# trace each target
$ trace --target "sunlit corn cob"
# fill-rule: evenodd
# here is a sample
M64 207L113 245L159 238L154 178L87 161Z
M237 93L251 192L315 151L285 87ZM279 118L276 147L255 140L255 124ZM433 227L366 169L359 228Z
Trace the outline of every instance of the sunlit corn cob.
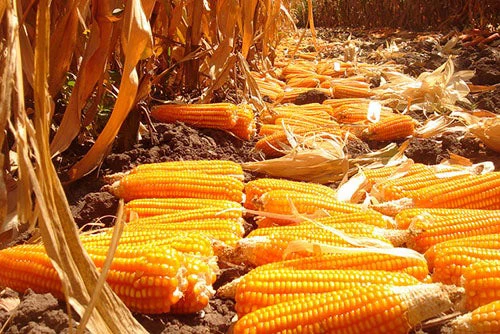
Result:
M208 304L210 299L215 293L215 292L211 285L215 282L217 272L207 261L195 256L186 255L188 259L185 266L186 270L184 274L187 281L187 286L181 299L171 307L170 313L177 314L186 314L195 313L204 309Z
M369 285L382 285L405 286L419 284L417 279L407 274L372 270L335 270L293 269L286 268L282 269L261 269L253 271L244 276L237 286L235 296L236 304L235 308L240 317L248 313L264 307L314 294L354 288Z
M143 218L165 214L173 214L185 210L208 209L215 209L221 211L221 212L228 211L242 212L242 205L234 201L224 200L192 198L148 198L146 199L138 199L128 202L125 206L125 211L127 215L139 218Z
M152 216L139 219L131 222L143 224L167 224L184 222L198 220L196 221L217 219L232 220L238 220L242 218L242 210L241 208L233 210L222 210L217 208L210 207L206 208L202 208L189 210L183 210L165 214Z
M349 98L366 98L375 95L375 93L371 92L369 88L354 87L349 85L335 84L334 84L332 88L333 92L333 95L335 99Z
M382 182L380 180L372 189L371 194L379 200L382 201L387 201L399 199L405 197L412 197L420 191L434 185L444 184L450 181L456 181L470 177L466 174L452 174L442 177L430 168L426 168L416 172L410 173L411 169L410 169L408 174L401 177L386 180Z
M402 211L395 216L395 220L397 225L397 228L402 229L407 229L414 220L419 219L435 220L444 219L448 219L452 217L458 216L462 217L480 215L485 212L483 210L465 209L432 208L415 208L411 209L406 209Z
M243 179L243 171L241 165L235 162L226 160L192 160L188 161L173 161L138 165L129 172L132 174L137 173L160 172L168 173L173 172L183 172L187 171L195 173L199 173L219 175L225 175L232 176L238 179Z
M287 122L285 122L283 127L283 124L262 124L262 125L259 130L258 134L261 136L266 137L284 133L285 129L292 132L293 133L297 132L297 129L301 128L302 129L306 129L309 131L314 131L317 127L313 125L292 125Z
M211 239L199 233L193 232L165 231L157 230L129 230L125 228L120 237L119 241L119 245L139 246L142 245L150 245L168 246L180 252L206 257L214 256ZM112 237L112 231L107 232L80 236L82 243L86 248L105 247L109 247Z
M323 211L338 214L369 212L377 215L381 215L370 209L364 209L359 205L339 201L333 198L328 198L314 194L306 194L299 192L287 190L272 190L265 193L257 200L255 202L257 208L262 211L289 215L294 213L295 209L298 213L307 214L312 214L318 211Z
M277 118L274 123L277 125L308 127L315 126L338 128L340 127L338 123L333 120L306 116L302 118Z
M197 231L208 234L212 231L222 230L224 231L231 232L241 237L244 233L244 229L242 223L242 219L219 219L213 218L197 219L182 221L172 221L169 219L162 221L162 216L155 216L152 217L141 219L130 222L126 227L130 230L139 230L154 229L168 231L166 230L179 231ZM170 215L163 215L166 217Z
M262 79L264 78L257 78L256 76L255 80L262 96L266 96L270 98L271 100L275 101L279 100L283 98L284 91L282 86L276 82L268 79L268 78Z
M462 276L467 267L476 262L483 260L496 260L500 261L500 247L491 248L482 248L468 247L465 238L463 247L453 247L439 248L434 251L435 255L433 263L433 271L432 278L433 282L439 282L447 284L452 284L459 285ZM500 234L496 234L497 239L500 235ZM497 245L500 241L496 241Z
M172 305L178 302L182 296L187 284L183 276L184 267L187 259L183 254L169 247L164 247L141 245L140 247L123 245L117 248L107 278L107 282L116 293L132 311L144 313L162 313L169 312ZM30 288L39 293L50 292L60 299L64 299L61 282L53 266L42 245L20 245L0 250L0 263L3 270L0 273L0 286L8 286L20 292ZM106 258L107 249L103 247L87 248L90 256L98 268L101 268Z
M317 333L378 333L405 334L409 332L412 327L429 318L436 316L454 306L446 287L436 284L421 284L407 287L384 285L376 285L313 295L274 305L252 312L239 319L234 328L234 334L247 333L282 333L286 332Z
M413 199L415 207L433 207L456 208L479 209L500 209L500 172L492 172L481 175L473 175L457 180L452 180L448 179L443 183L427 187L414 192L410 192L408 197Z
M465 289L466 295L466 309L471 311L479 307L500 299L500 260L486 260L477 262L471 265L464 271L462 284Z
M325 105L329 105L333 108L339 107L344 105L348 105L369 104L370 100L372 99L364 98L344 98L342 99L328 99L323 101L324 106Z
M237 106L230 103L214 103L212 104L194 104L182 105L174 104L158 105L153 107L151 113L152 117L161 122L183 122L190 125L207 128L230 129L236 125L237 119Z
M252 139L256 132L256 123L254 113L252 109L249 105L243 104L237 106L237 120L235 126L228 130L234 134L238 137L244 140L248 140Z
M377 253L376 251L364 250L361 248L352 248L340 253L321 253L310 257L274 262L258 267L253 270L287 268L299 270L308 269L324 270L341 269L376 270L407 273L419 280L424 280L429 274L427 263L422 256L416 256L412 254L398 254L398 252L390 253Z
M310 62L300 61L293 64L288 65L282 69L282 74L285 78L286 77L290 75L314 75L315 73L315 68L314 64Z
M382 118L379 122L370 124L367 129L363 130L363 138L370 140L379 141L389 141L394 140L403 139L414 134L415 121L410 116L406 115L396 115Z
M305 224L290 226L285 226L261 228L254 230L245 238L241 239L238 243L238 247L244 259L248 262L257 266L273 262L300 257L305 257L315 255L309 249L302 249L295 251L289 250L290 254L285 254L290 242L302 241L309 244L319 244L335 246L351 247L366 246L366 242L370 242L371 245L375 244L380 247L391 248L392 244L389 238L398 237L389 232L390 230L378 229L370 225L354 224L337 224L334 226L328 226L344 234L344 236L336 234L325 228L312 224Z
M411 236L407 242L407 246L420 252L424 252L432 246L448 240L463 238L481 235L500 233L500 210L483 210L475 216L460 216L444 217L434 220L418 219L411 223L408 230Z
M408 168L403 171L400 169L403 168L399 165L395 166L385 166L380 168L366 169L363 170L363 173L371 185L382 181L386 182L388 178L397 173L403 173L405 178L412 175L420 173L426 171L431 172L429 167L423 164L415 163ZM399 177L398 179L402 180L404 177Z
M321 81L313 74L313 75L305 77L299 77L301 76L295 77L290 77L287 81L287 86L292 87L298 87L311 88L318 87Z
M330 120L331 107L315 103L314 104L304 105L287 105L283 106L275 107L266 112L261 115L261 118L264 123L275 123L275 120L279 118L284 118L299 119L305 117L310 117L318 119Z
M366 122L368 119L368 105L363 106L359 106L343 108L336 108L333 114L334 119L338 122L342 124L348 124L360 122ZM382 107L382 111L380 115L380 119L383 120L394 115L392 112L392 109L386 107Z
M442 330L442 334L487 334L500 333L500 299L477 308L471 312L458 317L449 322Z
M310 193L329 198L333 198L336 193L333 189L323 185L312 183L293 181L281 179L266 178L256 179L245 184L244 193L245 191L246 198L244 206L249 209L255 209L254 201L259 199L264 193L274 190L289 190L304 193Z
M166 173L160 171L158 172L150 172L130 174L124 176L120 181L116 181L111 187L111 191L117 196L127 201L142 198L169 198L184 197L228 200L242 202L242 191L244 186L242 182L230 176L224 175L212 175L200 173L188 172L190 171Z

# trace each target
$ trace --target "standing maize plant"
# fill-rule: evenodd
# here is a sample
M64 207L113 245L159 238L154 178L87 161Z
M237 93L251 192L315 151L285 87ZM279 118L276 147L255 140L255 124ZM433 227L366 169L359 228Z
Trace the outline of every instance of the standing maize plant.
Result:
M475 263L471 265L464 271L462 285L465 289L466 295L466 301L465 306L467 310L471 311L479 307L495 301L500 300L500 282L499 278L500 270L500 260L483 260Z
M125 175L121 180L117 181L111 185L110 190L116 196L122 198L127 202L134 199L147 198L180 198L184 197L214 199L227 200L241 202L243 193L244 186L242 182L230 176L224 175L213 175L201 173L195 173L187 171L166 173L160 171L137 173Z
M442 329L442 334L485 334L500 333L500 299L479 307L470 312L454 319Z
M236 125L238 118L237 106L230 103L215 103L213 104L195 104L183 105L173 104L159 105L152 108L151 116L157 120L163 122L171 123L176 121L183 122L190 125L207 128L214 128L228 130L232 128Z
M247 333L350 333L377 333L406 334L415 326L425 320L448 310L453 306L453 293L456 289L438 284L419 284L410 286L374 285L307 296L263 308L250 313L239 319L234 328L234 334Z
M308 295L347 289L369 285L383 285L404 286L415 285L420 283L417 279L407 274L372 270L333 270L297 269L283 268L281 269L259 269L251 272L244 276L237 286L235 296L237 313L240 317L248 313L264 307L300 298Z

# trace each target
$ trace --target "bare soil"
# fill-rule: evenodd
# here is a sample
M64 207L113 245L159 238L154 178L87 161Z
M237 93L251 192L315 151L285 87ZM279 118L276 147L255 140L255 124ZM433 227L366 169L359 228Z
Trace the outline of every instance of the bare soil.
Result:
M102 175L125 171L139 164L163 161L205 159L225 159L241 162L249 161L259 158L252 150L254 142L245 142L223 131L207 129L196 129L180 124L154 124L156 129L152 136L147 133L132 149L125 152L115 152L107 156L99 171L65 187L75 220L80 227L93 222L99 222L111 227L117 206L117 199L110 193L99 191L103 184ZM49 294L36 294L29 290L20 296L21 302L17 309L9 313L0 308L0 327L6 323L5 333L67 333L69 320L65 303L58 301ZM347 37L349 33L365 42L358 46L362 49L360 61L374 61L364 56L390 39L395 39L402 45L404 56L394 60L405 66L405 71L415 76L424 71L434 70L446 60L446 56L439 55L435 44L418 37L423 34L400 32L376 39L374 32L357 30L346 31L320 30L320 37L332 40ZM196 314L183 316L163 315L151 316L140 314L134 315L150 333L227 333L235 314L233 301L215 297L205 310ZM500 154L487 149L479 140L464 134L457 133L425 139L412 139L406 154L417 162L435 164L448 157L450 152L469 158L474 162L489 160L495 162L496 170L500 169ZM496 91L472 94L468 97L479 108L499 113L500 53L497 45L481 48L459 47L456 64L459 69L473 69L477 71L471 82L478 85L497 85ZM81 156L85 150L85 143L80 145L75 143L58 164L61 171ZM222 266L221 274L216 283L217 287L246 272L249 268ZM325 51L326 56L340 56L343 50L339 48ZM426 33L435 37L442 46L446 41L442 33ZM303 96L306 102L324 98L321 96ZM367 143L373 149L379 148L388 143ZM366 151L366 147L359 147L359 151ZM247 180L255 177L248 173Z

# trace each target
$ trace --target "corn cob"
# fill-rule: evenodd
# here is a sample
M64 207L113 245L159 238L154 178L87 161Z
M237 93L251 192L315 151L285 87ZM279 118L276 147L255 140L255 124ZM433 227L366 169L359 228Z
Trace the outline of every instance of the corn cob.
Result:
M364 174L371 185L384 181L385 182L390 182L386 180L396 173L404 173L404 177L397 178L399 180L422 172L429 171L430 173L430 169L428 166L418 163L413 164L403 172L400 165L394 166L385 166L381 168L367 169L363 170Z
M303 127L307 128L316 125L322 127L340 128L339 124L333 120L313 117L308 116L304 116L300 118L293 117L289 118L275 118L275 125L286 126L294 126Z
M317 244L350 247L365 246L364 242L368 237L371 244L378 243L377 246L392 247L390 239L399 237L398 235L394 235L387 230L380 229L364 224L337 224L330 226L354 239L354 241L347 240L345 237L333 233L329 230L313 224L299 224L301 225L259 228L251 232L246 238L242 239L238 242L238 247L245 261L257 266L273 262L284 260L289 243L293 241L302 241ZM296 252L294 251L287 255L287 259L310 256L314 254L306 250L301 250ZM350 243L359 241L358 245Z
M234 233L236 236L242 237L244 233L244 229L242 223L243 219L232 219L234 218L226 219L210 218L179 221L172 221L168 216L170 215L165 215L165 219L160 216L156 216L133 221L126 226L130 230L141 230L154 229L166 231L170 230L173 231L197 231L209 234L213 230L218 231L220 230Z
M366 106L346 107L340 108L336 108L332 116L338 122L342 124L349 124L361 122L366 122L368 119L368 105L364 105ZM392 114L392 109L384 107L380 115L380 119L383 120L396 114Z
M405 197L410 197L414 196L425 189L434 185L445 184L450 181L457 181L462 179L466 179L470 175L462 174L452 175L445 177L441 177L429 168L427 168L419 172L410 174L400 178L396 178L382 182L380 182L373 187L371 194L381 201L387 201L399 199Z
M464 209L458 209L436 208L414 208L412 209L406 209L402 211L395 216L395 220L397 225L397 228L402 229L407 229L410 225L415 219L428 219L433 220L453 217L455 216L459 216L463 217L468 216L473 216L477 214L482 214L484 210Z
M451 308L453 305L446 287L436 284L421 284L412 286L404 287L385 285L376 285L313 295L274 305L252 312L239 319L234 328L234 334L247 333L318 333L379 333L404 334L409 332L411 328L424 320L435 316Z
M237 107L237 119L236 123L233 128L229 129L230 132L234 134L238 137L244 140L250 140L255 135L256 131L256 125L254 113L252 109L249 105L244 104Z
M471 265L464 271L462 283L466 293L466 301L465 306L467 310L471 311L479 307L500 299L500 260L486 260L477 262Z
M130 171L131 174L138 173L163 172L163 173L178 172L183 172L187 171L195 173L199 173L219 175L226 175L235 177L235 178L243 180L243 171L241 165L235 162L226 160L193 160L189 161L173 161L138 165Z
M403 139L409 136L413 135L414 131L415 122L410 116L404 115L394 115L394 116L382 118L379 122L370 124L367 129L363 130L363 138L370 140L381 141L389 141L394 140Z
M323 94L328 97L331 97L332 95L331 89L323 88L305 88L295 87L284 91L284 92L283 96L280 102L283 103L288 103L295 102L295 101L299 95L307 93L313 90Z
M315 105L315 104L309 107L301 108L302 106L289 105L272 108L270 111L262 113L261 118L264 123L275 123L276 119L281 118L289 118L293 119L310 118L316 119L331 120L329 112L331 111L331 107L325 106L319 104Z
M244 189L246 196L244 206L249 209L255 209L254 201L259 199L263 194L272 190L289 190L307 194L308 193L314 194L328 198L334 198L336 193L333 189L323 185L318 184L293 181L281 179L263 178L251 181L246 184Z
M218 210L221 212L242 212L243 208L239 203L233 201L209 199L191 198L150 198L146 199L139 199L128 202L125 206L125 212L127 216L132 215L141 218L165 214L173 214L185 210L210 209ZM231 216L223 215L224 217L228 218ZM241 217L241 215L237 215L236 217Z
M443 334L469 334L473 333L478 334L487 334L500 333L500 314L498 310L500 310L500 299L477 308L471 312L453 319L442 331Z
M453 179L448 179L443 183L438 184L421 189L417 191L409 192L407 197L412 198L416 207L432 207L455 208L478 209L500 209L500 172L493 172L482 175L472 175L457 180Z
M376 94L372 92L368 88L354 87L349 85L335 84L334 84L332 88L333 88L333 95L335 99L350 98L367 98L372 96Z
M314 294L354 288L369 285L383 285L406 286L421 283L415 278L406 274L372 270L317 270L311 269L301 270L285 268L283 269L261 269L248 273L237 285L235 297L237 313L240 317L248 313L264 307Z
M183 254L169 247L148 246L144 245L138 247L121 245L117 249L107 277L107 281L115 292L132 311L144 313L162 313L169 312L172 305L178 302L182 296L182 292L187 286L182 274L186 259ZM3 269L0 273L0 286L8 286L20 292L30 288L39 293L52 292L58 299L64 299L61 282L42 245L21 245L0 250L0 264ZM102 247L87 248L87 251L97 267L101 268L105 260L107 249Z
M300 192L285 190L272 190L263 194L259 200L255 201L257 208L262 211L289 215L294 213L295 209L298 213L307 214L313 214L320 210L334 214L344 213L342 214L352 213L369 212L381 216L380 214L370 209L365 210L359 205L339 201L333 198L327 198L313 194L305 194Z
M275 82L260 78L255 78L257 85L262 96L266 96L270 98L271 100L275 101L279 100L283 98L284 92L282 86Z
M188 284L181 299L171 307L170 313L177 314L186 314L195 313L204 309L208 304L210 298L216 293L212 287L212 285L216 279L216 271L213 270L214 266L199 258L191 255L185 266L186 270L184 274Z
M236 125L237 119L237 109L236 105L229 103L216 103L212 104L201 104L179 105L174 104L160 105L153 107L151 113L152 117L161 122L183 122L190 125L207 128L230 129Z
M310 76L308 77L293 77L287 80L287 85L290 87L296 87L311 88L318 87L321 81L318 78Z
M253 270L275 269L288 268L297 270L312 269L321 270L344 269L369 270L376 270L406 273L421 281L425 279L429 273L426 259L413 256L405 256L389 253L378 253L374 251L364 250L361 248L352 248L344 253L321 253L317 255L309 257L269 263L259 267Z
M424 219L416 220L410 224L408 229L411 236L407 242L407 246L420 252L424 252L434 245L449 240L496 233L500 233L500 210L482 210L482 213L475 216L463 216L445 217L432 221L428 221Z
M323 101L324 106L325 105L329 105L333 108L339 107L345 105L353 105L364 104L368 105L370 101L373 101L371 99L365 98L344 98L342 99L328 99Z
M119 245L137 246L144 245L149 245L168 246L180 252L206 257L213 257L214 253L211 240L207 237L199 233L194 233L175 231L147 230L129 230L126 228L122 233L119 240ZM80 238L83 244L86 248L109 247L112 237L112 232L87 235L81 235Z
M244 186L242 182L232 177L225 175L212 175L200 173L187 172L174 172L170 173L156 172L148 172L125 175L121 180L114 183L111 187L111 191L117 196L127 201L142 198L173 198L186 197L228 200L242 202L242 191Z

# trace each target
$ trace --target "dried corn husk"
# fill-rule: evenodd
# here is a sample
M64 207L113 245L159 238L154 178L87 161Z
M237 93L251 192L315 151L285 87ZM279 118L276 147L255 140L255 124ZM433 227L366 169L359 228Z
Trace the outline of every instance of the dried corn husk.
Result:
M459 117L465 120L467 124L467 129L473 134L481 139L487 147L497 152L500 152L500 116L488 117L480 117L472 115L468 113L462 112L454 112L450 115Z

